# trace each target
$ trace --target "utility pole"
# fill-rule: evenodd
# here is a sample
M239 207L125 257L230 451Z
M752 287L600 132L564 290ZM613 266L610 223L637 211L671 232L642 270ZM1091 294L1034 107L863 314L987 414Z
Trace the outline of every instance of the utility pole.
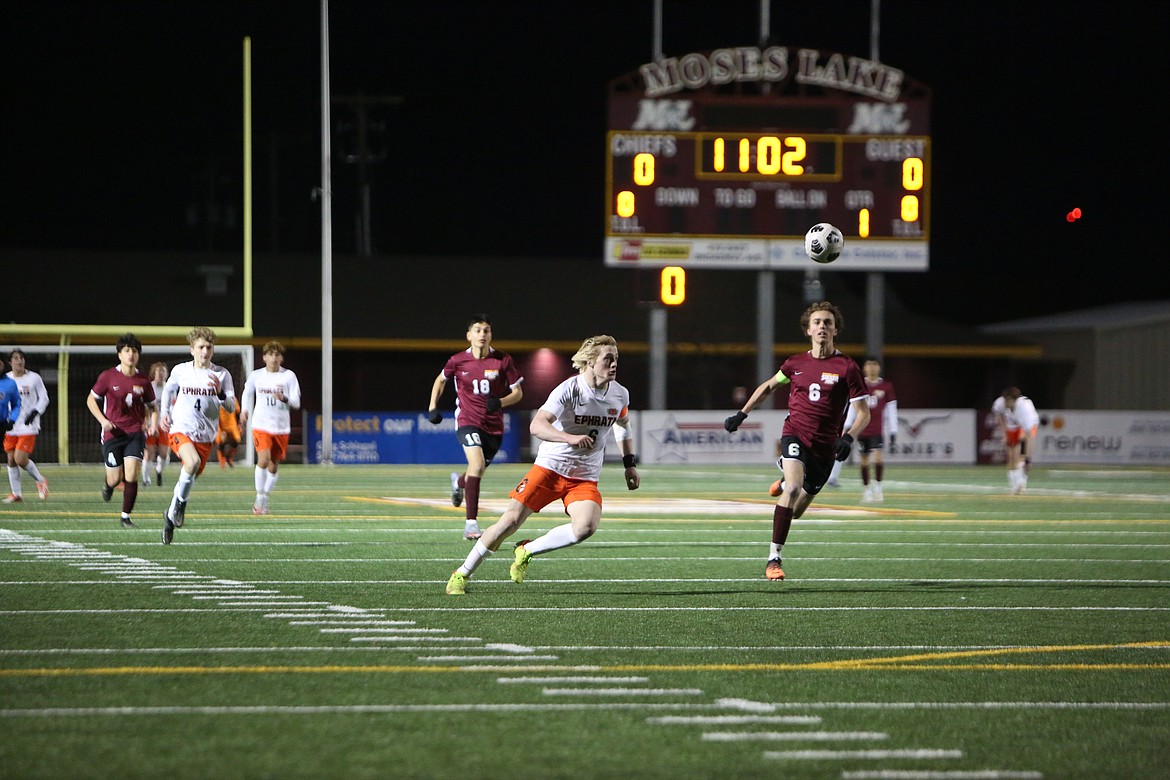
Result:
M370 139L370 130L385 130L384 122L371 120L370 109L377 106L397 106L403 102L402 96L384 95L366 95L360 91L357 95L334 96L331 103L349 108L355 114L356 148L343 156L344 162L357 165L360 203L357 230L357 247L359 256L368 257L372 254L370 200L369 165L385 161L386 149L371 150Z

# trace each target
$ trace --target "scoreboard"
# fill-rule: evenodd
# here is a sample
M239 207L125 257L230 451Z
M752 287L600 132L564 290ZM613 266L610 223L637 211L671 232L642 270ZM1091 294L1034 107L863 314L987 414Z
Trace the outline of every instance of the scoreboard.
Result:
M843 231L846 251L828 270L925 271L929 264L931 154L929 91L896 70L871 61L805 49L739 47L652 63L611 83L606 148L605 263L611 266L764 269L808 269L802 241L806 230L817 222L831 222Z

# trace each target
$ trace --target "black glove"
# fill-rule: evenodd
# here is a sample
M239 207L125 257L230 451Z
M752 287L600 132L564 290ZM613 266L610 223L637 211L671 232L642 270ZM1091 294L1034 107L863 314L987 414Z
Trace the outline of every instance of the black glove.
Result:
M432 424L437 425L441 423L443 418L441 412L437 408L433 408L429 410L429 420Z
M892 450L896 446L896 434L889 434L889 445Z
M842 462L848 459L854 439L850 434L846 433L835 441L834 446L835 459Z
M746 419L748 415L742 411L737 411L734 415L730 416L725 419L724 425L726 432L735 432L742 423Z
M502 408L501 399L489 395L485 400L485 404L487 412L493 412L498 411Z
M10 431L14 426L16 422L4 417L2 427L5 432Z
M34 409L28 413L24 420L24 425L31 425L39 414L38 410Z

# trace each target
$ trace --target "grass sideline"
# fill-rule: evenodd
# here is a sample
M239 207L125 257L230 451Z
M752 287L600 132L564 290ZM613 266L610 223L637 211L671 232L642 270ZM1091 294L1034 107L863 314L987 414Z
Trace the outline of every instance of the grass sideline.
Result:
M601 483L607 506L599 534L579 546L535 558L523 586L507 581L511 544L484 564L461 599L444 595L445 580L469 548L461 537L463 512L449 503L449 466L283 467L268 517L252 516L252 471L211 467L196 484L185 523L170 547L160 544L161 515L178 469L171 463L163 487L141 487L133 530L118 526L119 492L108 505L99 499L100 466L43 467L52 491L43 503L26 475L24 504L0 506L0 778L757 778L1161 778L1170 742L1170 468L1036 468L1025 496L1009 496L1002 467L889 467L883 504L863 504L855 465L796 522L785 552L786 582L770 584L761 577L770 535L772 468L643 466L643 489L626 492L618 467L608 467ZM486 474L481 524L491 523L525 466L499 464ZM530 537L564 520L551 506L520 531Z

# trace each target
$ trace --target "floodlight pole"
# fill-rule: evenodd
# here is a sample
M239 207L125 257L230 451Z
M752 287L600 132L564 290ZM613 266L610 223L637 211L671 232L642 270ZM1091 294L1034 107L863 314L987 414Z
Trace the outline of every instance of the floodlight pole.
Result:
M332 461L333 370L332 273L331 198L331 141L329 47L328 0L321 0L321 190L322 276L321 305L322 309L321 332L322 384L321 452L319 461L321 465L331 465Z
M773 375L776 370L774 360L775 312L775 270L759 270L757 274L757 337L756 360L756 381L761 383ZM761 48L767 44L770 33L770 0L760 0L759 37Z
M867 273L866 302L866 343L867 353L884 363L882 356L884 349L884 308L885 296L884 273L875 271ZM880 0L871 0L870 37L870 60L879 63Z

